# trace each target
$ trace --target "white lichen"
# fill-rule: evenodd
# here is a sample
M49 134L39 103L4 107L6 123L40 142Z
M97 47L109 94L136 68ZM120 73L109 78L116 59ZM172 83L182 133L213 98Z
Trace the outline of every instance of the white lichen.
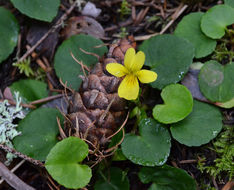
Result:
M15 106L10 105L8 101L6 100L5 100L2 102L0 102L0 144L3 144L11 148L13 148L13 146L12 142L13 138L19 135L21 133L16 130L17 126L18 125L14 123L14 120L17 118L21 119L25 117L25 116L22 109L21 103L21 99L18 92L15 92L15 96L16 104ZM10 153L7 153L6 159L7 158L6 164L9 164L15 157L16 156Z

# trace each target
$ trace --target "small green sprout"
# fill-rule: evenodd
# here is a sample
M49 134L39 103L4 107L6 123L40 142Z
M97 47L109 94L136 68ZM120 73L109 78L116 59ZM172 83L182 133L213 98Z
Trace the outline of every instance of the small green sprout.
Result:
M13 63L13 66L16 66L19 70L21 74L23 73L28 77L32 75L34 75L32 68L30 66L30 62L31 62L30 58L26 59L21 62L15 63Z

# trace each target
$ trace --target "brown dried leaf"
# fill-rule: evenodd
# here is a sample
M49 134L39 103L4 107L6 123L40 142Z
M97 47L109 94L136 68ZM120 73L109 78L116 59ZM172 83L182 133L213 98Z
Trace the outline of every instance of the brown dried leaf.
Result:
M105 34L103 27L94 19L90 17L84 16L81 16L77 17L72 17L68 20L67 25L61 33L62 36L66 39L73 35L83 33L94 36L94 37L99 38L104 38Z
M49 34L49 36L36 48L36 52L37 52L40 54L42 54L50 60L52 59L54 54L55 48L58 42L58 30L55 31ZM31 46L32 46L40 40L43 35L49 31L51 27L49 24L39 23L35 23L30 27L26 37L27 43Z

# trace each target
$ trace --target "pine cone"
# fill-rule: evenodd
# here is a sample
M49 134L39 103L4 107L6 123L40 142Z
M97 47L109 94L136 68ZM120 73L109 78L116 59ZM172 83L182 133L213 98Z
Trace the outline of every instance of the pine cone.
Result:
M117 92L121 79L113 76L109 74L106 70L106 64L115 62L123 64L124 60L124 55L128 48L133 47L134 49L136 45L133 41L133 37L129 37L129 39L124 39L120 40L116 43L111 45L107 56L108 58L104 59L103 63L97 63L87 78L83 77L83 82L79 91L80 92L75 92L69 104L68 112L67 117L68 119L65 123L65 127L66 131L69 131L69 136L74 135L78 131L80 136L92 142L95 146L104 147L108 142L107 138L115 132L121 125L125 117L126 113L126 101L118 96Z

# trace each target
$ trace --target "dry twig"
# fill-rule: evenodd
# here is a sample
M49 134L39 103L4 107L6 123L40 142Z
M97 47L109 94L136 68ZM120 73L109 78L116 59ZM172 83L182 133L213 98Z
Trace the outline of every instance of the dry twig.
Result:
M18 190L35 190L34 188L30 186L25 183L18 177L14 174L1 162L0 163L0 176L5 180L6 180L9 185L14 188Z
M161 33L156 33L148 35L140 36L135 37L134 39L137 41L141 41L146 40L150 38L159 34L163 34L174 22L186 9L189 6L187 5L181 6L184 4L181 4L177 9L175 13L172 16L172 20L159 32Z
M44 98L30 102L30 105L33 105L47 102L55 99L60 98L64 96L63 94L58 94L56 95L55 95Z
M44 167L44 165L41 161L37 160L36 160L21 153L17 151L16 150L9 147L5 145L1 144L0 143L0 148L6 151L7 152L9 152L25 160L30 162L31 163L35 165L37 165L41 167Z

